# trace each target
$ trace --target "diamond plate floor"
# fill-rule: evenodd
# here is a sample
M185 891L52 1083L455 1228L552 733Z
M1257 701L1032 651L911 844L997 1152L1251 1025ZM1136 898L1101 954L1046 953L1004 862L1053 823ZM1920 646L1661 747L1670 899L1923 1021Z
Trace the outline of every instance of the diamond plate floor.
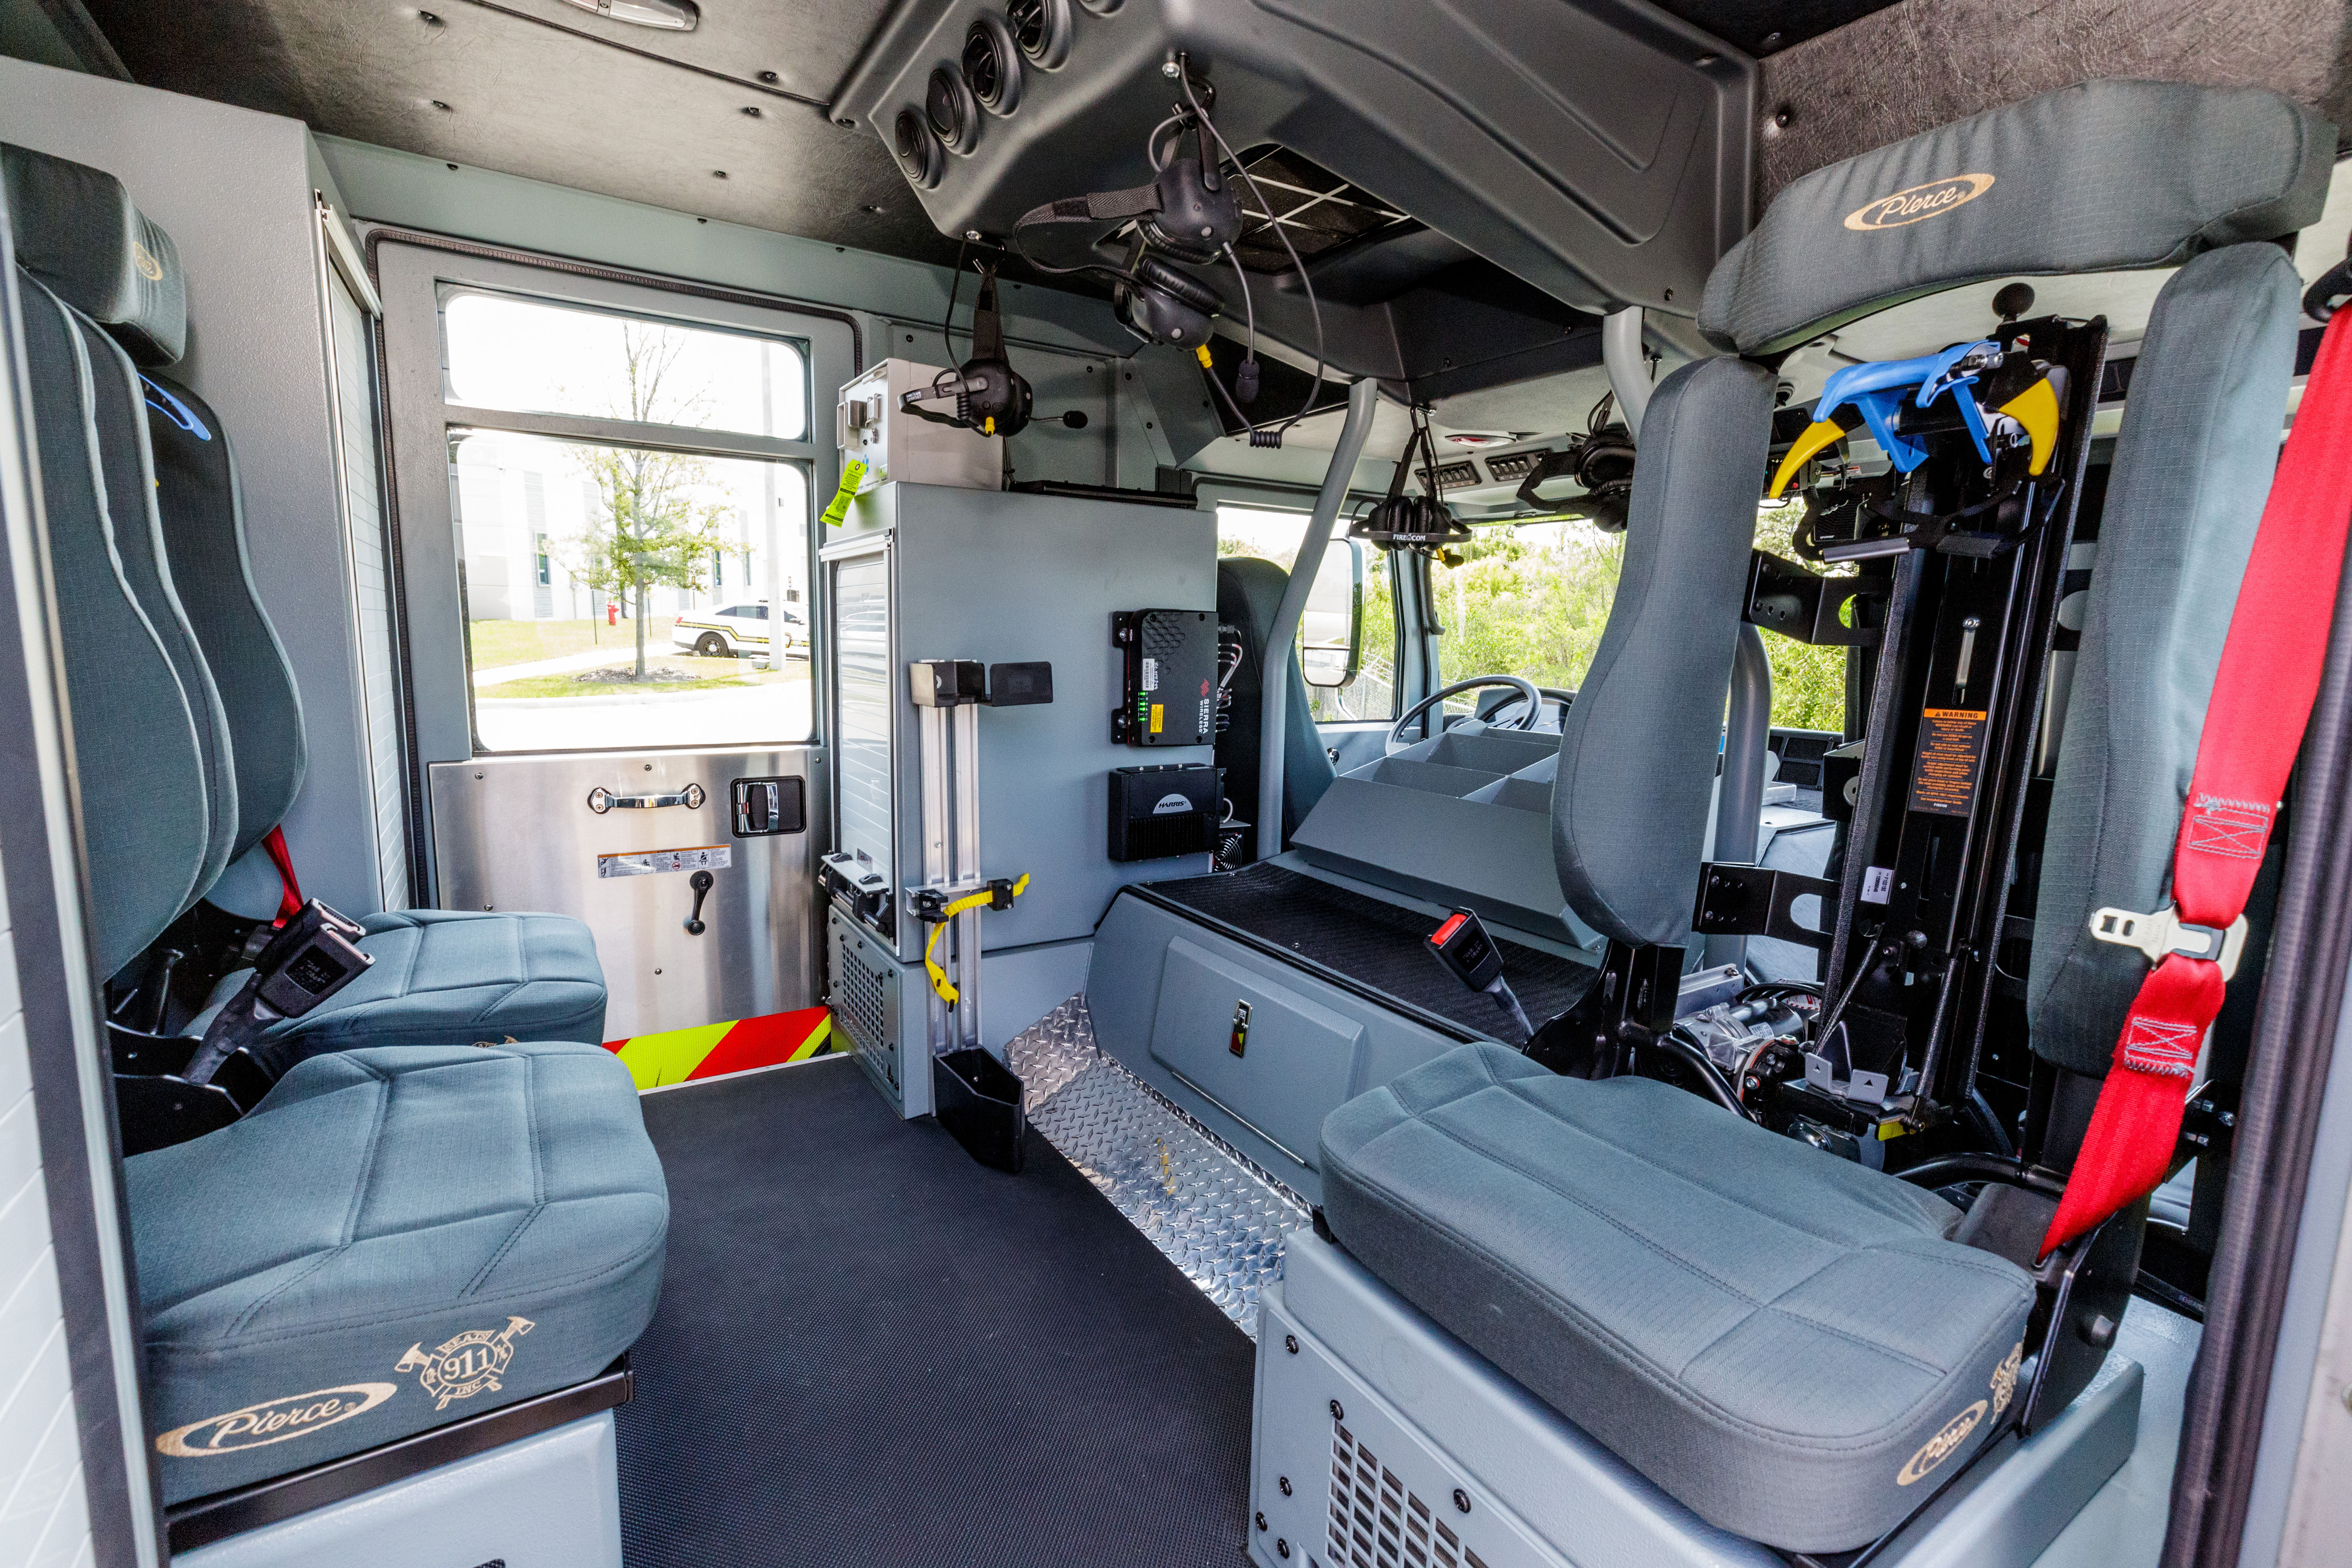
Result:
M1007 1063L1024 1079L1027 1117L1055 1148L1254 1340L1260 1290L1281 1275L1281 1237L1311 1219L1305 1201L1173 1105L1097 1047L1083 996L1074 996L1007 1044Z

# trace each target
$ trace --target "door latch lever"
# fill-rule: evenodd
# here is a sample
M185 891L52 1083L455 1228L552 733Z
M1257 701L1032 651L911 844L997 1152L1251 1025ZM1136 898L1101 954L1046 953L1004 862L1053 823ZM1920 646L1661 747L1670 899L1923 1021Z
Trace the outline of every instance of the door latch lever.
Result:
M692 910L684 924L688 934L698 936L703 935L708 927L701 917L702 903L715 882L712 873L705 868L692 873L688 884L694 894Z

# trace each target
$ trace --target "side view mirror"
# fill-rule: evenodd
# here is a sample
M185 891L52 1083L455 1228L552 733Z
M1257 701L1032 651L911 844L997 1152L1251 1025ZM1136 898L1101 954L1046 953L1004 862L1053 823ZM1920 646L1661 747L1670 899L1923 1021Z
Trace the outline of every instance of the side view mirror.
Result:
M1334 689L1345 687L1356 679L1361 668L1363 637L1362 626L1366 545L1359 540L1334 540L1327 550L1301 618L1301 673L1309 687Z

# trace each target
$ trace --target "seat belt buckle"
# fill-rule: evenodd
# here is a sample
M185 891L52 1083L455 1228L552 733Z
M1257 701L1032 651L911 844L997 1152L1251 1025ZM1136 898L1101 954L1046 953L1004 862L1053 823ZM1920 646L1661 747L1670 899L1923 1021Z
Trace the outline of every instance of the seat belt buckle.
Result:
M2151 915L2112 907L2099 909L2089 918L2088 931L2098 941L2139 950L2153 966L2172 954L2217 963L2225 982L2234 977L2247 940L2248 921L2242 913L2226 929L2195 924L2180 920L2177 908L2169 905Z
M299 1016L310 1012L370 967L374 959L357 946L365 928L312 899L282 928L255 963L257 998L279 1016Z

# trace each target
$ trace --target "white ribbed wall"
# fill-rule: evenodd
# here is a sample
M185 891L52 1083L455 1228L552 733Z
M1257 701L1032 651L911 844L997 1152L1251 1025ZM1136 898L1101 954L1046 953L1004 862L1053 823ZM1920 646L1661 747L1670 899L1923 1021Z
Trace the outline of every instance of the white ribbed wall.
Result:
M55 1268L31 1092L29 1062L15 957L13 928L0 893L0 1563L35 1568L80 1568L93 1561L57 1271Z

